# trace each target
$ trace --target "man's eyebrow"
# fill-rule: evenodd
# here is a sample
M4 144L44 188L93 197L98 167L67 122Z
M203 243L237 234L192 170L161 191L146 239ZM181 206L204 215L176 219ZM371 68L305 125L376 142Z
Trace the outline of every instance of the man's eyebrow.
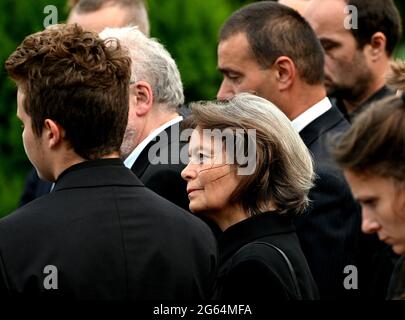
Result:
M236 74L241 74L241 73L235 70L228 68L217 67L217 70L222 73L225 74L233 73Z
M222 73L226 73L229 72L229 69L220 67L217 66L217 70Z
M375 196L360 196L355 199L359 202L367 202L374 201L378 198Z
M328 38L319 38L320 43L323 44L339 45L339 42L336 41L332 39Z

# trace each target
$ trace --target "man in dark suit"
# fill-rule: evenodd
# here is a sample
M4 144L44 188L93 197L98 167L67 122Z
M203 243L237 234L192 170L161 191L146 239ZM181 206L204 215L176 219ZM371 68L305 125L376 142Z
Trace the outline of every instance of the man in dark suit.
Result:
M350 121L374 102L394 93L386 84L384 76L389 69L389 64L396 46L399 42L401 35L401 18L393 0L312 0L309 5L304 15L313 28L323 46L326 58L325 69L325 83L328 95L336 99L337 105L344 115Z
M339 109L350 122L373 103L395 93L393 89L387 87L385 75L390 67L390 61L401 36L401 18L393 0L382 1L378 0L311 0L304 15L313 28L323 47L325 55L325 84L328 94L333 100ZM379 241L377 235L367 235L361 234L361 253L362 257L359 268L360 280L364 282L359 284L370 298L384 299L390 274L397 258L389 246Z
M18 85L18 104L17 115L24 125L23 140L26 153L41 178L55 182L54 191L26 205L0 221L0 296L13 297L41 297L87 299L149 299L179 300L208 298L215 275L216 247L213 235L205 224L195 217L147 189L130 170L123 165L119 152L128 119L128 97L130 74L130 59L120 45L105 42L94 33L88 32L76 25L58 25L27 37L21 45L7 60L5 68Z
M278 3L266 1L249 5L234 13L221 28L218 50L218 67L224 77L217 95L219 99L225 99L237 93L245 91L252 92L273 102L287 115L313 155L317 178L309 196L313 203L304 215L296 219L297 233L311 270L320 291L321 299L349 298L358 292L346 290L344 284L346 266L355 264L360 228L360 211L341 172L333 162L328 150L328 139L347 129L349 124L327 98L323 80L324 57L321 46L309 24L295 11Z
M107 28L99 35L103 38L115 37L119 39L122 44L129 50L132 61L132 76L130 90L130 106L128 123L121 150L122 155L125 160L125 165L133 171L146 186L168 200L187 210L189 205L185 182L181 177L180 173L188 162L187 135L181 140L181 124L184 118L180 114L180 106L184 103L183 87L178 69L170 54L157 40L145 37L136 27L126 27L124 28Z

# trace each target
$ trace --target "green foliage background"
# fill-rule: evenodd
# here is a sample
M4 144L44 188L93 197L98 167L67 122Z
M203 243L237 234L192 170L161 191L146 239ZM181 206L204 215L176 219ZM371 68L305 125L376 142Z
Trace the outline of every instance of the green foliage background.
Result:
M159 39L170 51L178 64L184 84L186 97L188 101L214 98L221 79L220 75L216 69L216 57L217 35L219 28L225 19L236 9L253 0L149 0L148 4L151 23L151 35ZM0 0L0 156L0 218L16 208L23 186L25 177L30 166L23 149L21 139L21 128L15 116L16 106L16 89L14 85L7 77L3 66L5 61L27 35L43 29L43 20L48 15L43 12L46 5L55 5L58 9L58 20L62 22L66 19L67 13L66 0ZM403 1L396 1L401 12L405 12L405 7ZM401 47L398 51L398 56L405 56L405 48Z

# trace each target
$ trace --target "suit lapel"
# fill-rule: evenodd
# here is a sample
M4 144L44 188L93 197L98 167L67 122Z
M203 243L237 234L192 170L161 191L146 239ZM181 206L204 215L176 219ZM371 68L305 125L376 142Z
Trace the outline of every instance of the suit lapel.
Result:
M144 173L149 165L150 165L148 158L148 154L149 150L157 141L158 140L154 139L146 146L140 154L136 161L134 163L131 169L137 177L141 178Z
M340 123L345 120L343 116L338 109L333 105L332 108L318 118L313 121L300 132L300 136L308 148L319 136L327 132Z
M170 146L171 140L171 128L174 126L170 126L163 131L144 148L137 159L133 165L131 169L135 174L137 177L141 178L150 164L150 162L148 156L150 148L160 141L162 135L166 134L168 138L168 142ZM180 123L176 124L174 125L180 125L178 124Z

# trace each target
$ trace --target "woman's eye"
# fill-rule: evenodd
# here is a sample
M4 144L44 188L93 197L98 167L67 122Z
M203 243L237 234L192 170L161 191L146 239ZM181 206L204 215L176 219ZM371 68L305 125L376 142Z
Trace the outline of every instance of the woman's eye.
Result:
M376 205L376 201L374 200L364 200L366 201L362 201L362 205L367 207L370 208L374 208Z
M203 153L200 153L197 155L198 163L202 164L206 163L209 158L207 155Z

